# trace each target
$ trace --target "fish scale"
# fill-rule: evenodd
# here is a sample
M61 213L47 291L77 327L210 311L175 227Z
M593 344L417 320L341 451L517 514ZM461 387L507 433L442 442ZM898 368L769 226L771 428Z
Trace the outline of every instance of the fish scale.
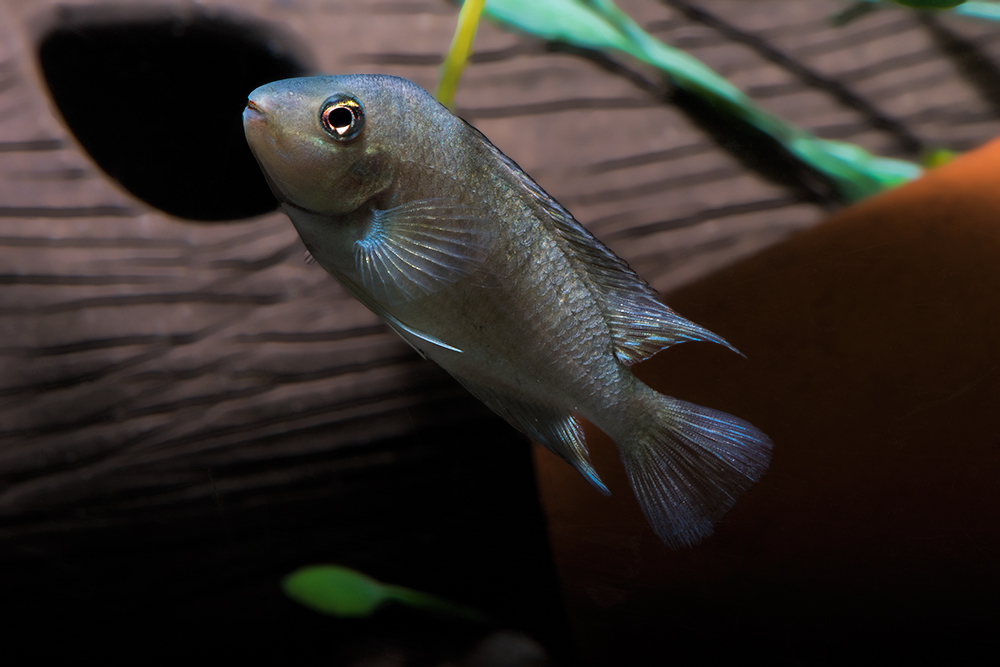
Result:
M451 114L418 86L395 76L359 75L290 79L265 85L250 93L243 120L247 140L270 185L315 261L426 358L433 360L512 425L574 466L600 493L609 493L590 461L576 414L590 420L615 440L632 489L654 532L672 548L696 544L711 534L714 525L765 472L773 444L760 430L733 416L662 395L640 382L627 367L673 344L701 339L729 346L721 337L679 316L661 303L653 290L479 132Z

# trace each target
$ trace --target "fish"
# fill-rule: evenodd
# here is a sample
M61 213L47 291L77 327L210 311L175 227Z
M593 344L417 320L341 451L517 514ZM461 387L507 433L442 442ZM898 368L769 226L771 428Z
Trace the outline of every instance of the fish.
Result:
M243 115L245 137L270 186L314 261L424 357L437 363L482 402L524 434L566 461L603 495L611 495L592 464L578 418L590 420L616 443L629 483L652 530L671 548L689 547L704 540L741 495L760 479L770 463L772 442L763 432L737 417L661 394L639 380L629 367L670 346L689 341L710 341L736 350L721 337L684 318L663 304L653 289L479 131L446 109L421 87L405 79L386 75L337 75L287 79L263 85L250 93Z

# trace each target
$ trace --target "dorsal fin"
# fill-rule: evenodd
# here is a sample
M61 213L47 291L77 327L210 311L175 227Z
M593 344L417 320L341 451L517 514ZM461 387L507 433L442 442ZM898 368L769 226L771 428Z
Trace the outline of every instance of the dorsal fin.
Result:
M642 279L620 258L586 229L564 208L550 196L513 161L492 145L486 137L470 125L470 129L485 143L500 162L520 183L535 203L541 219L560 240L565 251L577 260L577 265L590 279L589 284L600 293L595 295L601 307L614 342L616 355L626 366L639 362L668 346L689 341L711 341L739 352L719 336L677 314L659 301L657 292Z

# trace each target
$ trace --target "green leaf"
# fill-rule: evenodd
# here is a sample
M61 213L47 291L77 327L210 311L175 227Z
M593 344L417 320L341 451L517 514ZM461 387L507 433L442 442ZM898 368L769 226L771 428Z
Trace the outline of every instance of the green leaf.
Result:
M344 618L356 618L369 616L389 601L381 583L361 573L342 567L329 565L303 567L284 578L282 585L284 591L288 596L306 606L320 612Z
M930 9L950 9L951 13L961 16L995 22L1000 22L1000 4L994 0L927 0L923 3L919 0L913 0L912 4L904 0L854 0L856 6L860 4L866 4L874 8L880 6L888 6L893 4L917 8ZM852 12L853 8L843 13Z
M924 9L948 9L964 3L966 0L891 0L892 2L906 7Z
M994 2L978 1L970 0L952 10L954 14L967 17L997 22L1000 22L1000 4Z
M486 617L476 610L424 593L400 586L385 584L357 571L336 565L314 565L301 568L286 576L282 581L283 591L294 600L316 611L341 618L367 618L387 604L395 602L418 609L434 612L472 621L485 621Z
M913 163L874 156L857 146L819 139L808 132L767 112L713 70L692 56L661 42L648 34L610 0L487 0L485 15L503 26L528 33L547 40L563 42L586 49L620 51L657 68L669 77L675 85L696 95L771 136L798 159L827 177L845 200L854 201L920 176L921 168Z
M876 2L868 2L864 0L855 0L851 6L831 16L830 21L833 26L838 27L842 27L874 11L880 7Z

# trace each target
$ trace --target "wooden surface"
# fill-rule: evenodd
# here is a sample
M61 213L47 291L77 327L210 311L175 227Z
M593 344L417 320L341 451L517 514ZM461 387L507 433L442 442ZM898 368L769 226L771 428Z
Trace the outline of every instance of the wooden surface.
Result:
M524 444L435 366L424 362L316 266L303 263L300 243L287 219L276 213L219 224L171 218L136 199L104 174L78 145L50 101L34 54L46 30L60 23L56 6L85 7L83 2L1 0L0 10L0 553L40 577L49 570L37 564L82 547L60 536L169 521L170 532L214 536L213 515L236 524L263 506L301 509L312 496L340 505L324 525L350 520L343 507L368 505L373 494L439 492L438 512L470 492L455 481L494 461L520 476L530 473ZM821 182L766 158L739 128L702 116L690 100L675 99L655 74L630 61L589 57L483 25L457 98L458 113L471 121L656 287L667 292L813 225L837 205ZM1000 131L998 32L990 26L883 10L839 29L825 19L846 4L835 0L715 0L689 3L636 0L619 3L653 34L703 59L770 110L825 137L854 141L878 153L914 159L925 148L973 148ZM321 71L397 73L433 90L441 54L450 40L457 10L443 2L256 1L198 3L210 14L223 9L282 26ZM177 131L197 119L198 105L179 88L168 91L178 120L157 131ZM485 553L540 528L537 505L527 525L474 542ZM372 550L351 552L346 536L338 548L364 564ZM248 541L264 538L256 519L245 524ZM418 538L393 525L397 533L393 549ZM108 542L148 550L147 541ZM505 495L488 516L502 517ZM387 556L380 567L397 574ZM101 582L121 583L111 572Z
M3 305L3 444L0 474L10 481L0 495L0 513L12 514L32 507L70 504L99 492L141 490L147 500L159 493L210 496L218 485L192 477L191 468L293 455L406 433L420 420L436 421L434 401L464 401L463 393L432 366L418 362L408 349L315 266L304 264L295 232L281 214L222 225L195 224L158 215L108 181L76 147L48 104L34 64L30 23L46 13L44 3L7 2L3 11L5 84L0 101ZM476 42L481 62L469 68L458 95L459 113L475 123L653 284L666 290L818 220L817 206L796 200L802 194L772 185L717 148L680 113L631 83L573 55L546 53L543 44L484 26ZM922 144L966 148L992 135L999 126L990 106L934 46L928 29L905 13L887 11L841 29L823 28L823 19L839 2L757 2L749 15L732 2L703 3L705 8L744 30L750 43L765 44L877 107ZM284 23L313 49L323 71L383 71L402 75L433 88L438 55L452 28L455 12L444 3L419 2L394 5L241 3L241 8ZM623 5L660 37L691 50L774 111L825 136L855 141L882 153L908 156L898 134L873 128L873 120L718 31L655 2ZM353 428L330 428L321 439L294 437L312 427L350 422ZM281 445L263 447L249 444L282 432ZM992 45L991 32L977 43Z

